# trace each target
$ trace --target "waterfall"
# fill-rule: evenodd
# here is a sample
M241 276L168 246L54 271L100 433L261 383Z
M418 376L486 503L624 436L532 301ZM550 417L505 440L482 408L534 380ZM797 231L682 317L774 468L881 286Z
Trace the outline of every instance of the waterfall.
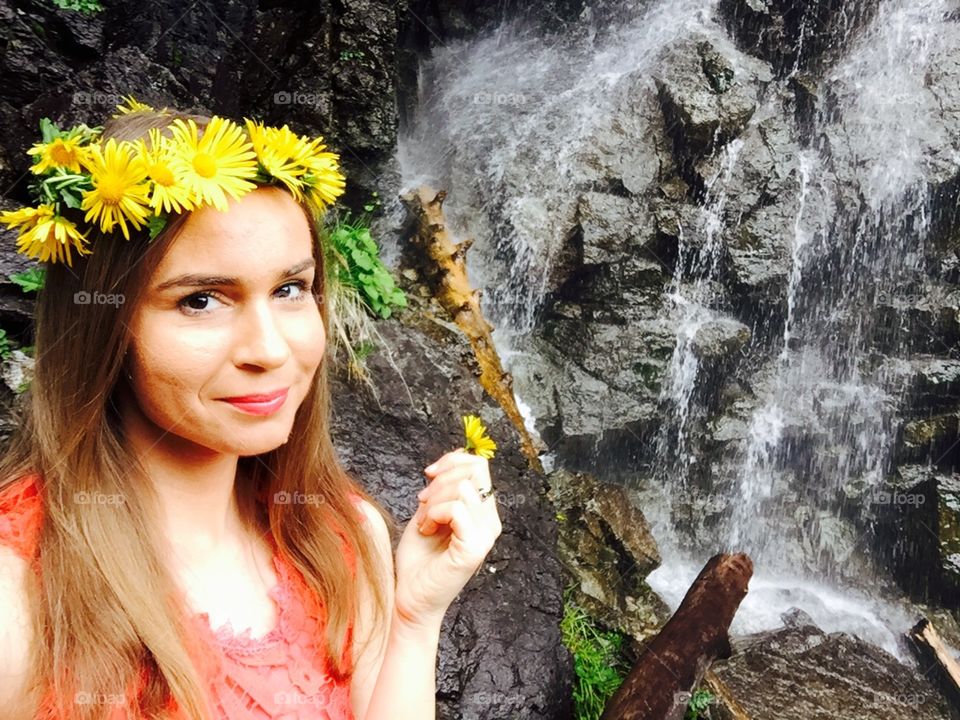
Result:
M470 279L486 289L485 308L496 325L505 324L518 333L529 331L542 304L550 271L563 247L575 210L575 197L570 188L577 184L582 140L608 120L617 99L615 88L626 73L648 72L661 49L698 24L708 21L716 0L677 0L658 4L648 12L624 20L617 29L596 35L588 25L546 40L525 26L509 24L479 40L446 44L436 50L420 71L420 104L415 122L402 129L397 151L405 188L424 182L457 189L444 205L449 220L465 235L477 238L469 268Z
M779 614L792 606L802 606L825 631L849 630L899 655L896 638L913 617L863 544L864 536L841 513L842 497L850 486L873 488L890 469L890 453L899 420L896 412L903 388L873 361L870 307L918 280L932 213L930 183L952 178L958 160L936 119L941 110L924 84L933 58L950 43L960 45L960 36L946 0L884 0L871 24L862 30L823 80L792 175L794 204L782 335L768 362L757 373L752 406L742 408L743 441L716 462L716 501L728 508L720 525L697 539L679 529L675 516L680 498L691 490L688 470L697 459L690 429L702 418L695 391L701 370L692 342L701 326L723 314L715 293L724 238L740 221L727 210L728 199L743 176L741 139L722 145L703 189L697 224L679 227L678 257L662 310L677 334L661 385L660 407L665 409L645 512L652 523L665 562L648 580L674 606L708 556L719 549L746 550L758 568L733 629L745 632L779 625ZM426 181L452 191L444 207L455 234L476 238L467 262L471 282L483 289L484 310L497 326L498 349L509 362L532 331L576 219L578 193L595 187L587 141L606 127L628 91L657 93L651 76L662 50L693 31L722 37L712 0L662 0L620 18L615 27L594 27L588 13L571 32L544 38L528 26L508 23L491 35L439 47L420 67L420 105L414 121L402 130L398 153L404 188ZM741 137L778 109L776 93L764 98ZM801 76L799 61L781 85ZM625 87L624 78L642 79Z

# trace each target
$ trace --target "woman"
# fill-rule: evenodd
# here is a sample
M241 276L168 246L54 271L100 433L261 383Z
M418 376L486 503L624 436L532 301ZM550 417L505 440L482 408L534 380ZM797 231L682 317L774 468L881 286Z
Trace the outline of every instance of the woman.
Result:
M86 214L103 222L91 231L92 249L72 264L50 261L36 309L36 361L31 393L17 434L0 466L0 706L9 718L227 717L232 718L434 718L435 666L441 618L502 531L495 503L479 494L491 486L487 460L457 449L424 471L431 481L392 558L393 519L341 468L330 438L326 345L328 290L318 227L323 205L281 183L260 184L217 208L214 202L170 214L162 231L151 241L146 224L118 238L123 189L105 173L85 197ZM112 118L103 129L102 141L146 139L156 149L176 133L189 146L188 128L213 133L210 118L142 108ZM192 150L202 154L203 133L194 132ZM103 229L113 201L113 231ZM192 170L208 161L195 154Z

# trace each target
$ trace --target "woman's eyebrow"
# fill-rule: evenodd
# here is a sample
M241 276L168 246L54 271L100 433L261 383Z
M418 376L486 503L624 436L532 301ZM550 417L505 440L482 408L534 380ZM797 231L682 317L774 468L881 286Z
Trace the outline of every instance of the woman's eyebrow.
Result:
M235 277L216 275L190 274L184 274L158 284L155 289L158 293L173 287L228 286L240 286L240 279ZM281 272L277 276L277 281L297 274L307 269L315 267L316 261L312 257L301 261Z

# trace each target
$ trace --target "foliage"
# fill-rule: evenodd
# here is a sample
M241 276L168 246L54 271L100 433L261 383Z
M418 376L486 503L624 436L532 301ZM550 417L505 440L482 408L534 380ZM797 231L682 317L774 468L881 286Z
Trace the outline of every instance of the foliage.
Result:
M103 11L104 7L100 4L99 0L50 0L54 5L62 9L77 11L86 14L92 14L98 12Z
M394 307L406 308L407 302L403 291L397 287L390 273L379 258L379 247L371 236L369 224L369 212L377 205L367 204L364 214L355 219L348 213L329 229L329 245L336 270L338 283L356 288L366 304L375 314L385 319L390 317Z
M4 360L8 359L11 355L12 349L11 343L6 330L0 327L0 357Z
M21 273L16 273L9 276L10 281L20 286L24 293L35 292L43 287L45 276L45 270L39 266L34 266Z
M702 714L716 699L714 695L707 690L699 689L692 693L684 719L685 720L699 720Z
M573 655L576 678L574 691L575 717L579 720L597 720L601 715L607 702L620 686L629 672L630 666L620 651L624 636L616 632L603 632L598 629L588 614L569 598L574 586L569 586L564 593L564 615L561 621L561 629L563 642Z

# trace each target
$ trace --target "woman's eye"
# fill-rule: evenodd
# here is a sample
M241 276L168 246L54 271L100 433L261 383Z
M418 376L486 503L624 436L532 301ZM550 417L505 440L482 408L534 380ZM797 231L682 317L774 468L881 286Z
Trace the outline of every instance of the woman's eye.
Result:
M297 280L285 284L280 288L295 287L298 291L292 295L286 295L287 298L295 300L304 300L309 294L309 288L306 282L302 280Z
M185 311L189 315L199 315L211 311L209 301L221 302L215 298L216 293L205 291L203 292L195 293L181 299L178 303L178 307ZM310 287L306 281L298 280L283 284L276 292L283 293L285 288L295 287L295 292L280 295L282 298L294 301L302 301L310 296Z
M209 311L209 305L202 307L198 307L187 304L192 303L198 303L211 300L218 302L212 293L208 292L202 292L193 294L182 299L178 303L178 307L191 312L186 313L190 315L196 315Z

